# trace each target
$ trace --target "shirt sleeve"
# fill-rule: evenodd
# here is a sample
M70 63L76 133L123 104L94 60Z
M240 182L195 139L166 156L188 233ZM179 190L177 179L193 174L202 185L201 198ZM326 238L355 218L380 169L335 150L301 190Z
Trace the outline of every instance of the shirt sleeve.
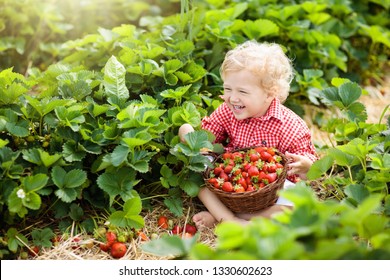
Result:
M291 153L302 155L307 157L313 162L317 160L319 158L315 148L312 142L310 133L308 133L295 140L293 146L292 144L288 150Z
M209 116L207 116L202 119L202 124L201 122L202 129L210 131L216 138L214 142L217 143L224 143L227 139L228 135L226 126L225 124L229 122L228 120L229 118L228 109L225 103L223 103Z

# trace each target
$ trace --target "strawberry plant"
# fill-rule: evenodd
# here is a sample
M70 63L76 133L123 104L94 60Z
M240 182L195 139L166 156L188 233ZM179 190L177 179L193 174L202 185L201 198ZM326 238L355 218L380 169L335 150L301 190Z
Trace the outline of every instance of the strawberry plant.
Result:
M294 202L295 206L293 210L279 214L272 219L262 218L253 219L251 223L245 226L231 222L225 222L218 225L215 230L219 242L213 247L207 244L194 242L196 238L183 240L174 236L168 236L145 243L142 247L144 251L161 256L171 256L195 260L220 260L227 259L244 260L253 259L279 260L316 259L322 260L363 259L388 259L390 255L390 242L388 228L389 216L378 215L377 210L380 206L383 195L373 195L365 199L356 207L346 203L340 203L334 200L319 201L315 194L304 182L299 182L296 188L282 191L282 196ZM385 209L389 210L389 203Z
M390 179L387 175L390 170L389 160L390 144L389 132L390 130L390 118L388 118L386 123L379 122L375 124L366 123L367 115L364 105L357 101L361 94L361 89L358 85L345 80L335 79L333 82L335 86L324 90L324 98L326 103L336 109L335 114L339 114L340 118L332 118L324 123L324 128L328 133L333 134L336 142L334 147L327 149L324 156L317 162L314 163L308 174L308 178L312 180L323 177L322 186L326 190L340 200L345 199L355 205L358 204L371 193L380 193L386 195L385 200L387 202L389 193ZM382 115L390 108L387 105Z

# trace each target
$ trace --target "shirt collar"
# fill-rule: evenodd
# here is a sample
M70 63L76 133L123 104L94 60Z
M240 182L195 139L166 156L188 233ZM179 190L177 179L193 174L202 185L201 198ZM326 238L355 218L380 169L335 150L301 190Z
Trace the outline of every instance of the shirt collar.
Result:
M279 100L280 99L274 98L269 107L267 111L264 116L260 117L261 120L268 120L272 118L275 118L281 121L283 121L282 106Z
M274 118L280 121L281 122L283 122L282 106L280 102L277 98L274 98L265 114L264 115L260 117L247 119L241 121L248 123L252 121L267 121L273 118Z

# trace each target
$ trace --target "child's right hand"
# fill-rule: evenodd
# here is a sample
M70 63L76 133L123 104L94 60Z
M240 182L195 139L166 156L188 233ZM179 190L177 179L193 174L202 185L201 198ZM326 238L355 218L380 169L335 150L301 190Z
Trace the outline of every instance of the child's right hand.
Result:
M187 123L180 126L178 133L179 139L180 137L181 142L185 143L185 141L184 136L189 133L194 131L194 128L189 124Z
M289 161L288 165L289 169L287 173L288 176L297 175L302 179L306 179L306 175L310 167L313 163L308 157L302 155L294 154L293 154L289 152L284 153Z

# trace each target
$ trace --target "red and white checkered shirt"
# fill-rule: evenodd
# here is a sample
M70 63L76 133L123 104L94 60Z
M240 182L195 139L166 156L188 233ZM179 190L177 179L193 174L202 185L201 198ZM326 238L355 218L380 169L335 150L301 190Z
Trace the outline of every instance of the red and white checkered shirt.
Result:
M283 105L275 98L264 116L256 118L250 118L243 120L237 120L225 102L222 104L208 117L203 118L202 123L202 129L208 130L214 134L216 138L215 142L224 144L226 151L254 146L258 146L275 147L282 153L288 152L306 156L313 161L318 159L314 146L311 140L311 134L309 129L302 118Z

